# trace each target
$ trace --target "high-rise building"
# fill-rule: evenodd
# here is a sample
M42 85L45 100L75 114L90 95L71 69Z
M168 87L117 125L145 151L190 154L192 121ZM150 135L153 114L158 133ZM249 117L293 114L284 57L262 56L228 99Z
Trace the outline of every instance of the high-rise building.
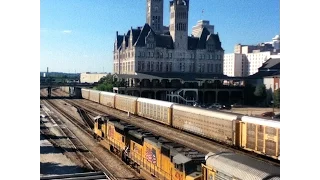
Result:
M232 53L229 54L224 54L224 63L223 67L224 67L223 71L225 75L235 77L239 77L243 76L243 69L245 68L243 62L245 61L242 59L246 57L242 54Z
M207 28L208 31L212 34L214 34L214 26L209 24L211 23L210 22L206 20L200 20L200 22L199 20L195 26L193 26L192 31L192 35L195 37L200 37L201 33L203 28Z
M261 43L257 45L243 45L239 44L235 45L234 49L234 53L224 54L224 74L230 76L249 76L255 74L262 65L262 64L266 62L269 58L274 57L280 58L280 36L278 35L272 39L272 42L267 42ZM241 64L241 66L238 65Z

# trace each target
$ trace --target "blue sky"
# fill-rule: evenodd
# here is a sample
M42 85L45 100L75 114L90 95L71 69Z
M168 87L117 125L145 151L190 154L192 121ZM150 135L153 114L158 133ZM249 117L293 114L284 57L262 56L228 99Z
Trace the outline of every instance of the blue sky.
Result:
M112 72L113 64L113 56L112 54L116 31L122 34L126 33L131 27L143 26L146 20L146 0L40 0L40 70L45 71L48 66L50 71L69 72L102 72L103 70L107 72ZM190 0L189 23L189 30L188 34L191 34L192 28L200 19L209 20L215 27L215 33L218 31L225 53L232 53L235 44L239 43L244 44L256 44L260 42L270 41L275 35L280 34L280 0ZM164 25L168 26L169 22L169 0L164 0Z

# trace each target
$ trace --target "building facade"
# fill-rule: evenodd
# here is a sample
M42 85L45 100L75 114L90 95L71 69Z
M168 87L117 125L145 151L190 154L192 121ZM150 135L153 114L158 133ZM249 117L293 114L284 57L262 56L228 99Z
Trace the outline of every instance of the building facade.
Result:
M270 91L273 95L274 91L275 91L279 89L280 87L280 75L277 75L273 76L268 76L264 77L263 82L263 83L266 87L267 91Z
M243 76L243 77L252 75L258 72L258 69L270 58L280 58L280 36L278 35L274 37L272 42L267 42L256 45L243 45L239 44L235 45L234 49L234 53L225 54L224 59L224 74L230 76ZM242 55L242 58L239 56Z
M114 45L114 73L119 74L131 74L152 72L161 73L170 73L174 72L185 73L200 73L223 74L223 61L224 51L221 46L221 42L218 34L214 34L212 27L203 27L197 36L188 36L189 0L174 0L170 1L170 20L169 31L166 31L167 27L163 26L163 0L147 0L147 12L146 23L143 27L139 27L135 29L131 28L126 34L121 35L116 32L116 39Z
M108 75L108 73L92 73L84 72L86 73L81 73L80 76L80 82L83 83L93 83L97 82L103 77Z
M244 61L245 55L237 53L231 53L229 54L225 54L224 57L224 61L223 68L224 66L223 72L224 70L224 75L230 76L233 77L239 77L243 76L243 69L245 68L243 63Z

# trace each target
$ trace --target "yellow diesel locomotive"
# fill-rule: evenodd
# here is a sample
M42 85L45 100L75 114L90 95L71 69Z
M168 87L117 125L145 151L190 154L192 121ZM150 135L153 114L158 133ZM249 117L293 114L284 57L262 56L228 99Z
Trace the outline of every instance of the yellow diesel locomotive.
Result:
M157 179L170 180L201 180L202 175L201 172L201 164L205 162L205 155L179 144L170 141L162 137L154 135L150 133L121 121L114 118L97 116L95 120L94 132L96 137L101 139L101 144L105 146L109 150L122 158L122 160L133 166L136 170L148 173Z
M111 116L99 116L95 118L94 134L96 138L101 139L100 143L112 152L121 157L123 161L129 164L139 172L143 171L148 174L157 179L168 180L213 180L217 179L234 180L245 180L249 179L256 180L276 180L280 179L280 168L252 158L242 155L229 152L210 153L205 156L202 154L177 143L172 142L162 137L153 134L142 129L121 121Z

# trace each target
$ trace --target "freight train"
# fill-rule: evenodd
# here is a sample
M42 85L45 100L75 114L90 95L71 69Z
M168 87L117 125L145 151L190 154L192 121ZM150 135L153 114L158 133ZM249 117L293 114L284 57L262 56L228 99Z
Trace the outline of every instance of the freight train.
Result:
M205 155L182 145L168 140L162 137L158 136L129 124L111 116L97 116L94 120L94 130L95 138L100 140L100 143L112 152L122 158L122 160L128 164L140 173L142 171L146 174L161 180L212 180L216 179L235 180L275 180L280 179L280 168L246 156L228 152L210 153Z
M247 116L239 114L210 110L189 106L158 100L142 98L131 96L87 89L82 89L82 97L85 99L113 108L139 116L191 133L214 140L233 147L242 149L264 155L280 161L280 122L261 118Z

